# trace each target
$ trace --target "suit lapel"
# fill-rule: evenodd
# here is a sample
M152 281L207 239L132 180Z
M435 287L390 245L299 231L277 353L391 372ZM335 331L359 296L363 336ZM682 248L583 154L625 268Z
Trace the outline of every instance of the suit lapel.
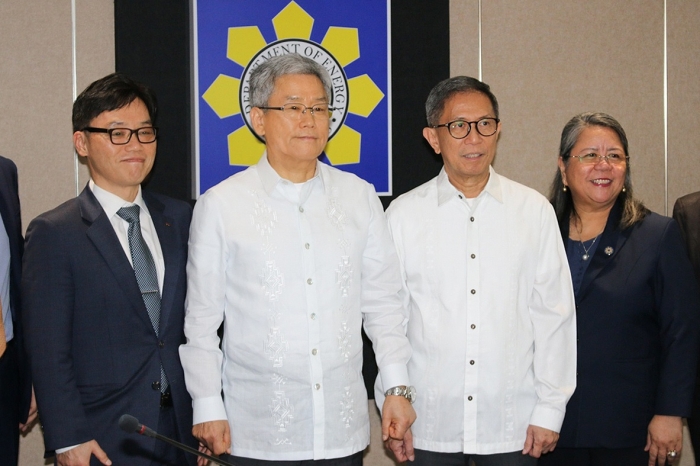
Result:
M152 329L152 325L148 316L133 269L117 237L112 225L101 206L90 189L86 187L78 198L82 217L89 225L85 234L102 256L124 293L132 307L148 327Z
M619 202L612 207L605 228L601 236L598 246L584 275L579 292L579 301L583 300L590 288L591 284L608 265L612 263L626 242L629 231L621 231L619 227L621 216L621 206Z
M173 303L175 291L182 259L178 253L178 240L173 220L164 214L165 207L162 202L150 195L146 192L142 192L144 200L149 210L160 244L163 256L165 272L161 300L161 315L160 320L159 335L163 335L163 333L166 329Z

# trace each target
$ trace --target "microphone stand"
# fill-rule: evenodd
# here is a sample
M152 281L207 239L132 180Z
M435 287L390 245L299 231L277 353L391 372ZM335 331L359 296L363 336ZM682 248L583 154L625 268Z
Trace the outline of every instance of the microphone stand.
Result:
M162 441L163 441L183 450L196 455L207 459L213 462L222 466L234 466L232 464L215 457L202 452L187 445L181 443L157 433L158 432L153 431L149 432L147 431L143 434Z
M142 424L134 417L125 413L119 420L119 425L121 429L128 433L135 433L153 438L170 444L182 450L206 459L222 466L234 466L232 464L210 455L204 453L189 446L169 438L158 433L152 429Z

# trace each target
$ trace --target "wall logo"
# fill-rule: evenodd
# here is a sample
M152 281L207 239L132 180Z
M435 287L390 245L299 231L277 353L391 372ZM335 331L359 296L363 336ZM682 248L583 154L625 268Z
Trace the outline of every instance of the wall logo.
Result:
M293 53L313 59L328 71L332 82L331 107L336 109L332 116L329 141L321 159L339 168L355 173L373 183L379 193L390 194L390 135L388 31L388 4L374 0L346 2L354 5L332 4L324 0L280 2L271 1L253 10L242 1L198 0L195 9L197 68L195 87L197 91L196 133L197 141L197 195L234 173L256 163L265 150L264 145L253 133L250 120L249 83L250 73L261 63L273 57ZM376 36L377 3L381 7L380 24L384 22L380 41L364 31L369 30ZM366 19L357 11L368 10L357 3L372 6ZM221 26L226 24L222 17L231 17L224 34ZM336 25L347 20L349 25Z
M340 130L347 114L348 94L348 81L342 67L332 54L319 45L312 42L300 39L283 39L269 45L254 56L244 71L241 81L243 85L239 87L239 104L247 126L252 130L252 124L250 120L249 89L248 83L251 72L260 64L272 57L292 53L300 54L312 59L326 68L331 78L333 86L329 104L335 110L331 119L329 141Z

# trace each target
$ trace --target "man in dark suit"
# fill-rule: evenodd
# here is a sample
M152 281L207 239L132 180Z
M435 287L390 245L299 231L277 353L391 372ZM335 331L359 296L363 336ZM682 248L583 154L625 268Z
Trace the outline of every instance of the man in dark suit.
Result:
M696 278L700 285L700 192L696 192L678 198L674 206L673 213L673 217L678 223L691 260ZM700 370L696 382L695 395L693 400L692 415L688 420L688 425L690 433L691 441L695 451L700 451Z
M18 189L17 168L11 160L0 156L0 219L4 228L0 230L0 466L16 466L18 462L19 436L19 428L30 424L36 416L36 406L32 396L29 370L24 349L22 326L20 318L20 294L21 258L23 247Z
M79 196L34 219L27 230L22 281L24 319L34 384L42 421L47 455L55 451L58 465L114 464L136 466L194 464L195 459L156 439L123 433L117 424L121 415L128 412L160 433L196 447L196 440L189 434L192 424L191 400L186 390L177 347L184 342L183 319L186 286L185 269L191 208L185 203L141 190L141 185L153 166L156 150L156 100L151 90L121 74L112 74L89 85L73 103L73 140L76 152L87 160L91 181Z

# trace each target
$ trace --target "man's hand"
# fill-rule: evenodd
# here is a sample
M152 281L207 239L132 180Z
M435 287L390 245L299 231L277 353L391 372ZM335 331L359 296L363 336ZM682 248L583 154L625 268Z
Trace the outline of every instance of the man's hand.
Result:
M106 454L95 440L91 440L56 456L56 461L58 466L89 466L91 456L93 455L104 465L110 466L112 463Z
M200 456L198 456L197 459L197 466L207 466L210 464L210 460L207 459ZM212 454L213 453L200 442L198 450L202 453L206 454L211 456Z
M30 429L34 421L36 420L38 415L38 411L35 394L33 387L32 386L31 398L29 410L27 419L25 423L20 423L19 426L20 430L23 434L27 433Z
M413 446L411 429L410 428L405 432L403 440L397 440L390 438L384 442L386 448L392 452L398 462L413 461L415 458Z
M538 458L542 455L554 450L559 437L558 433L542 427L532 425L528 425L527 434L522 454Z
M681 417L671 416L655 415L652 419L648 427L647 443L644 450L649 452L649 460L648 465L653 466L658 463L659 466L672 463L667 460L667 453L675 450L677 454L674 459L678 458L682 449L682 431L683 427Z
M398 462L410 461L414 461L414 452L411 432L410 427L416 419L416 414L410 402L404 396L391 395L386 397L382 410L382 439L387 447L393 452Z
M217 420L194 425L192 429L192 433L215 457L224 453L231 454L231 445L230 428L227 420Z

